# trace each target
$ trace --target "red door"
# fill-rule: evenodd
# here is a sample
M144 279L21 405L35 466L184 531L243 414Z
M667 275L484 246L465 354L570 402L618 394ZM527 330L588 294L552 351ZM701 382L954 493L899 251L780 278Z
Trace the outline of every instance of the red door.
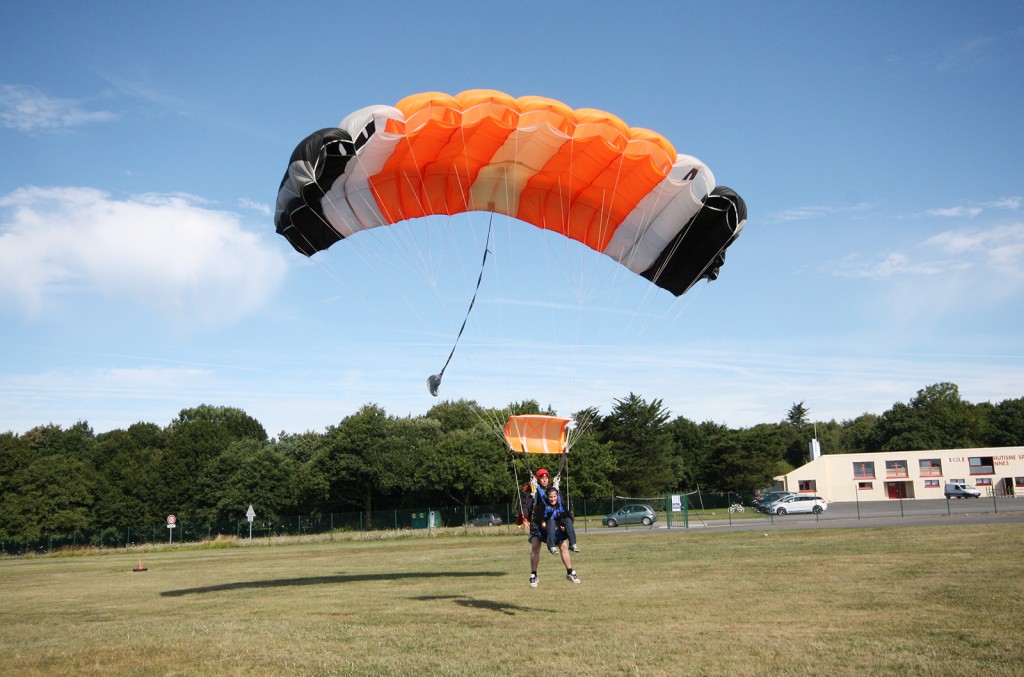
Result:
M887 482L886 484L888 499L899 499L906 498L906 492L904 483L900 482Z

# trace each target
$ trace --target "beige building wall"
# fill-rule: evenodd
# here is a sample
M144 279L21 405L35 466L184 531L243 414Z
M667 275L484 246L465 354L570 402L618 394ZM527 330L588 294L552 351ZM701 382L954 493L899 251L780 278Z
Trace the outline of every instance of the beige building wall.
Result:
M962 481L979 489L982 496L1009 495L1024 497L1024 447L1010 447L824 455L789 473L774 478L785 490L816 494L831 502L912 499L944 498L944 485L949 482Z

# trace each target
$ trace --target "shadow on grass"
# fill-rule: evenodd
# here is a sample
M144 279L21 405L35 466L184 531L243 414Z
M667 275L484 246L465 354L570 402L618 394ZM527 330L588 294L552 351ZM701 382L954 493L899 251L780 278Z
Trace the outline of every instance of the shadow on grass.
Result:
M178 597L188 595L237 590L284 587L352 583L368 581L391 581L420 578L490 577L505 576L505 572L408 572L410 573L374 574L342 574L301 578L277 579L228 583L199 587L165 591L159 594L165 597Z
M411 599L422 601L449 600L461 606L494 611L508 615L514 615L519 611L534 613L538 611L554 612L550 609L539 609L513 604L504 603L456 595L439 595L437 596L427 596L415 597Z

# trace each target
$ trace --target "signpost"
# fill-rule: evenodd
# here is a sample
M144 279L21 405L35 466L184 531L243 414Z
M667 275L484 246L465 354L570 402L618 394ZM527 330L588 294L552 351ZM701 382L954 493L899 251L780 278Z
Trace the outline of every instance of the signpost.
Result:
M167 527L169 531L169 543L173 543L173 530L176 526L176 516L172 514L167 516Z
M246 515L249 525L249 540L251 540L252 534L252 524L254 519L256 515L252 505L250 504L246 513Z

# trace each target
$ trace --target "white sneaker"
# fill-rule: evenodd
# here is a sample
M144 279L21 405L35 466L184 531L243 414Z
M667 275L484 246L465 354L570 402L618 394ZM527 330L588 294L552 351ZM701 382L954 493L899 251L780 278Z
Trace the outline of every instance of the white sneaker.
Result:
M555 555L559 554L559 549L556 547L551 547L550 549L550 553L553 555Z
M581 581L574 570L572 572L566 575L566 579L570 582L580 585Z
M576 544L571 544L569 548L571 550L570 551L578 553L581 552L579 548Z
M538 582L539 580L537 575L533 574L531 574L529 581L529 587L534 588L538 587Z

